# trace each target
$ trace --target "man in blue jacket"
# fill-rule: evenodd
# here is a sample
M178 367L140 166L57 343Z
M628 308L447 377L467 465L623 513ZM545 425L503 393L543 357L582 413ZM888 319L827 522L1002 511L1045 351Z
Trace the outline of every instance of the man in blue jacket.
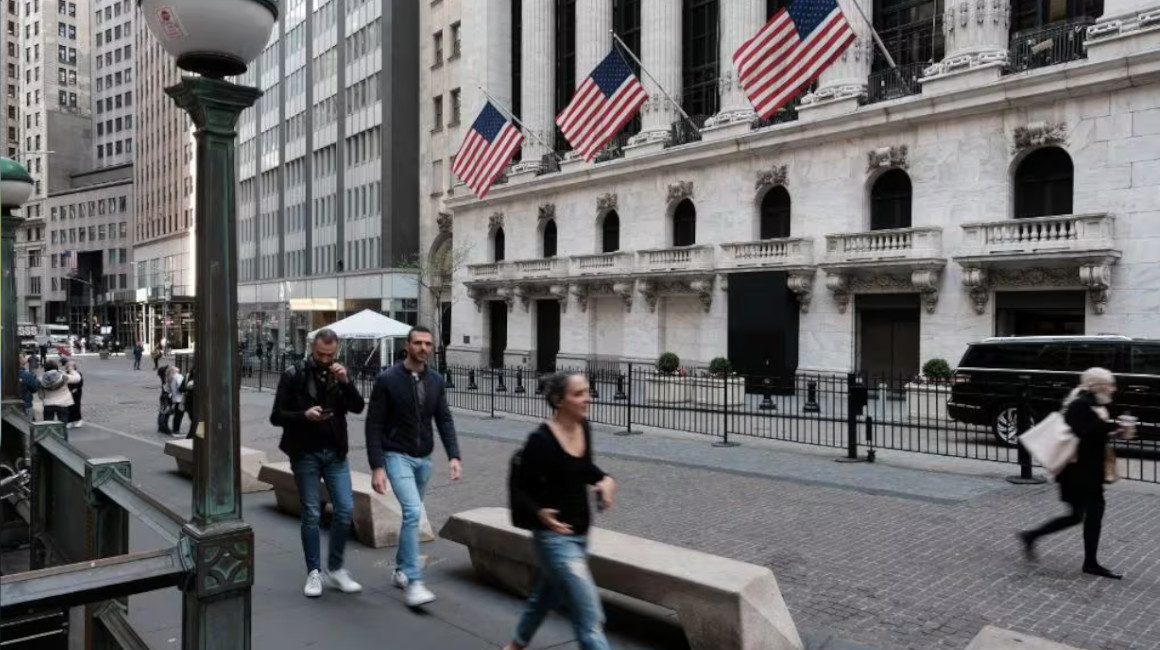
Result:
M28 367L28 358L26 354L20 352L19 357L20 368L19 369L19 382L21 386L21 394L28 420L33 422L33 404L34 394L39 391L40 385L35 374Z
M366 439L369 463L373 470L373 489L380 494L386 494L388 481L401 506L402 520L392 585L405 590L405 602L412 609L432 602L436 597L423 583L419 557L419 527L424 513L423 495L432 472L431 455L434 449L432 422L433 418L450 462L450 476L453 481L461 479L461 463L453 422L446 398L443 377L427 368L427 360L433 350L433 335L427 327L416 326L407 334L406 359L379 374L373 387L366 423Z

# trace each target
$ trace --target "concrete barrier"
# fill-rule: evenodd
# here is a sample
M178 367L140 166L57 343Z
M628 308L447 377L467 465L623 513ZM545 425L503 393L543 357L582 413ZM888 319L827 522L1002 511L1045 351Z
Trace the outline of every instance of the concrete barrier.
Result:
M772 572L767 568L594 527L590 530L589 565L598 587L675 611L692 650L802 650L804 646ZM480 577L526 596L534 582L536 562L529 532L511 526L507 508L481 508L452 515L439 534L444 538L468 546L474 570Z
M271 485L259 479L260 468L268 461L265 452L241 446L241 467L242 473L241 488L243 493L250 493L271 490ZM163 452L175 459L179 473L187 477L192 477L194 468L193 447L193 439L167 440Z
M1081 650L1072 646L1061 644L1018 632L1003 629L988 625L983 628L967 647L966 650Z

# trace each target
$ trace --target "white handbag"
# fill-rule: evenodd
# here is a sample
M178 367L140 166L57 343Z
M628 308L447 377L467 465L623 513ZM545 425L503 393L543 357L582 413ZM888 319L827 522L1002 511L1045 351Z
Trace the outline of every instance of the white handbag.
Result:
M1061 413L1053 412L1018 438L1020 442L1035 460L1054 476L1059 474L1065 467L1075 459L1079 440L1070 429Z

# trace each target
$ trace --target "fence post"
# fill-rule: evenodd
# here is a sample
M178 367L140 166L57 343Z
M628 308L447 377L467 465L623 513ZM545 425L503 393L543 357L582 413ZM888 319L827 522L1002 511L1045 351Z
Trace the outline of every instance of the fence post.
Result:
M623 372L618 372L617 378L616 391L614 397L614 401L622 401L627 399L627 396L625 392L625 377Z
M474 391L478 390L478 386L476 382L476 373L474 369L468 369L468 384L467 391Z
M590 389L589 388L590 395L593 400L596 400L600 398L599 390L597 384L600 373L598 369L595 373L590 368L586 370L589 381Z
M759 410L777 410L776 404L772 400L771 395L772 391L770 378L766 376L763 380L762 392L763 390L763 399L759 406Z
M130 461L121 457L86 459L84 474L88 537L86 541L87 560L96 560L121 555L129 552L129 513L106 498L98 491L102 485L120 475L127 481L131 479ZM104 625L99 619L107 608L119 609L123 615L128 615L128 599L124 597L87 604L85 610L86 637L92 641L92 648L99 650L110 650L121 647L108 634Z
M739 443L729 441L728 433L729 415L729 378L727 374L722 377L723 395L722 409L723 419L723 435L722 440L713 443L713 447L723 448L738 447Z
M490 413L482 419L498 419L496 412L496 394L499 389L496 380L493 378L489 385L490 403ZM499 383L502 388L502 373L506 370L502 367L499 371L500 375ZM493 373L495 372L493 368Z
M837 458L837 462L849 463L854 462L861 462L865 460L858 457L858 416L862 413L868 399L868 390L855 373L847 373L847 402L846 406L847 424L847 449L845 457Z
M516 386L514 390L514 394L525 394L526 390L523 384L523 378L522 367L517 367L516 372Z
M868 447L866 457L866 463L874 463L876 459L876 451L874 447L874 420L872 416L868 415L865 416L866 432L866 440Z
M505 384L506 365L500 368L498 372L498 386L493 381L494 388L494 392L507 392L507 388Z
M627 401L627 422L626 429L622 431L618 431L614 434L620 436L638 435L642 432L632 430L633 379L633 364L629 362L627 374L627 392L625 397ZM621 380L625 379L623 373L620 378Z
M812 379L807 382L807 400L802 410L805 413L820 413L820 406L817 400L817 381Z
M456 389L454 382L453 377L453 372L452 368L448 365L444 364L445 389Z
M1045 477L1033 475L1032 458L1022 442L1017 437L1017 452L1020 471L1019 475L1006 477L1007 481L1014 484L1026 485L1041 484L1046 482ZM1028 379L1024 381L1019 391L1019 399L1017 405L1017 434L1020 436L1030 428L1030 410L1029 399L1030 387Z

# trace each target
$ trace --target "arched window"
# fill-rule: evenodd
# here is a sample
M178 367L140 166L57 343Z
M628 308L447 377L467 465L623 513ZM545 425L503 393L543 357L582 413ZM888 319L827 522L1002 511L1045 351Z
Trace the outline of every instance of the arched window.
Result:
M1071 214L1073 210L1074 167L1071 158L1063 149L1056 147L1046 147L1032 152L1021 161L1015 173L1015 218L1029 218L1058 215Z
M912 188L910 179L906 172L900 169L892 169L883 174L875 181L871 193L871 230L906 228L911 227Z
M548 220L543 229L542 237L543 257L548 258L556 256L557 252L557 228L554 220Z
M601 252L607 253L619 251L620 247L620 227L618 214L614 211L610 211L604 216L601 226Z
M673 219L673 246L690 246L695 244L696 238L696 213L694 205L688 198L679 203L674 212Z
M505 237L503 228L497 228L493 235L493 261L498 262L505 260Z
M782 186L777 186L770 189L762 199L760 211L760 239L783 238L790 236L791 201L788 191Z

